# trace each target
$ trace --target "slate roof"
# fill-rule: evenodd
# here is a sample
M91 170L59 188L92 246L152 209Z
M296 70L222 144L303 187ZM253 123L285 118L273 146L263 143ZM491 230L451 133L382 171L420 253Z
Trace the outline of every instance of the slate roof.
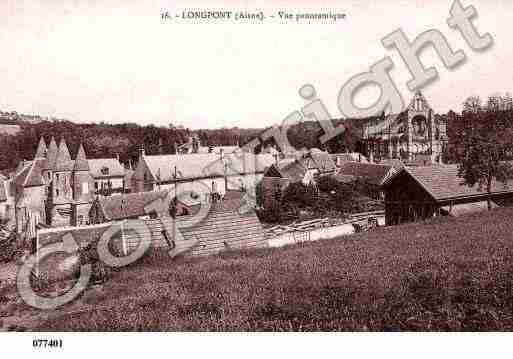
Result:
M458 177L458 164L453 165L438 165L428 166L408 167L403 170L408 173L437 201L453 199L465 197L473 197L486 195L486 189L479 190L477 185L470 187L464 184L462 178ZM492 184L492 193L496 194L507 193L513 193L513 181L510 180L505 184L495 181Z
M168 200L169 191L157 191L153 192L143 192L119 195L112 196L97 200L101 208L106 219L110 221L144 216L150 214L150 212L147 207L151 203L160 199Z
M30 168L24 181L22 185L25 187L34 186L39 186L43 185L43 178L42 174L43 170L47 167L47 160L44 158L37 158L31 162Z
M125 176L125 170L122 164L115 158L104 158L102 159L89 159L87 160L90 172L93 178L110 177L121 177ZM108 175L102 174L102 168L108 168Z
M383 184L386 179L390 177L394 171L392 166L376 164L369 163L351 162L347 162L340 167L338 174L343 175L350 175L359 178L363 179L367 182L371 184L379 186Z
M274 162L273 155L256 155L248 153L235 153L226 155L222 160L218 154L170 155L144 156L143 159L147 165L154 179L161 181L173 181L174 177L175 165L177 170L177 179L189 179L209 177L219 177L224 176L225 168L228 175L233 174L263 173L266 168Z
M89 164L86 158L85 152L82 144L80 144L76 157L73 169L75 171L89 171L90 169Z
M243 206L242 199L233 199L213 203L211 209L205 219L194 225L188 226L185 224L190 220L188 216L178 217L177 221L182 223L179 227L185 241L198 241L189 254L193 256L201 256L213 254L227 250L245 249L266 247L267 244L261 224L254 211L243 212L239 210Z
M58 152L58 147L54 138L55 137L52 137L47 149L47 154L46 158L48 159L47 166L51 169L55 168L56 161Z
M63 139L62 139L59 145L59 146L55 162L55 165L52 167L57 171L69 171L73 170L74 162L71 158L71 156L67 145L65 140Z
M32 161L22 165L22 163L19 164L21 165L17 168L16 173L14 179L15 184L19 186L24 186L27 178L29 174L32 167Z
M34 158L45 158L47 153L47 148L43 137L41 137L35 154Z

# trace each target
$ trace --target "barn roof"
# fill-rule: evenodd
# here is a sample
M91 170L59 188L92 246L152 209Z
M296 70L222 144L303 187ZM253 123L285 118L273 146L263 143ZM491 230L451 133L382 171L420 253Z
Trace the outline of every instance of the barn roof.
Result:
M342 165L338 173L340 175L348 176L348 175L363 179L369 183L375 185L382 185L387 178L389 178L393 171L393 167L388 165L384 165L368 163L354 162L347 162Z
M237 199L225 200L212 204L212 207L205 219L199 223L188 227L178 226L183 236L186 241L198 241L198 244L192 248L191 255L198 256L214 254L224 250L265 247L267 244L261 224L254 211L243 213L240 209L244 203L242 197ZM183 217L178 217L178 221L186 224L189 219L187 215Z
M263 173L265 169L274 161L272 155L257 155L246 153L234 153L223 156L223 158L216 154L173 155L144 156L143 159L146 163L150 172L155 179L161 181L174 181L173 175L176 167L177 179L187 179L211 177L222 177L226 171L228 175L233 174Z
M408 173L437 201L460 198L481 196L486 195L486 189L479 190L478 185L471 187L463 184L463 179L458 176L458 164L453 165L438 165L428 166L408 167L403 170ZM509 181L505 184L495 181L492 184L492 193L496 194L507 193L513 193L513 181Z
M165 201L170 199L168 197L169 191L158 191L154 192L143 192L119 195L111 196L95 201L100 207L106 219L110 221L144 216L149 214L153 210L148 206L152 203L161 199Z

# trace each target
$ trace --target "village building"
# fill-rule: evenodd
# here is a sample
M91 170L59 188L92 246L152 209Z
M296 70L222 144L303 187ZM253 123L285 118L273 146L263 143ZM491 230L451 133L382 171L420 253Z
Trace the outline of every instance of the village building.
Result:
M350 183L358 181L365 186L362 194L371 198L378 200L384 199L384 194L382 190L382 185L403 167L400 163L395 165L389 164L361 163L363 162L345 162L339 169L334 178L342 183Z
M281 200L281 196L289 185L293 183L301 183L306 186L311 185L315 186L317 178L321 176L332 175L336 173L337 168L332 156L328 153L317 149L313 149L303 154L298 158L286 158L275 163L268 167L265 172L262 181L262 206L266 208Z
M95 187L95 181L111 181L114 185L110 189L117 189L116 180L121 176L121 182L125 175L119 172L121 165L114 165L115 159L88 160L81 144L73 161L66 142L63 138L58 146L54 138L52 138L49 145L41 137L34 158L30 161L22 161L11 177L8 192L12 197L14 210L10 215L15 224L18 233L22 233L31 238L34 234L36 226L40 225L56 227L88 224L89 210L96 194Z
M425 98L421 92L417 92L406 110L398 114L384 115L367 123L364 128L362 141L365 152L371 163L377 160L394 158L406 161L413 161L420 155L428 156L430 162L441 163L448 142L446 130L447 125L445 119L435 114Z
M119 158L104 158L100 159L88 159L89 171L93 179L94 187L94 194L99 195L108 196L122 193L126 193L130 191L129 185L126 181L127 170L124 167L119 161Z
M218 193L222 198L228 189L239 190L243 189L252 190L263 176L265 169L275 161L272 155L265 154L257 155L239 151L231 154L217 154L213 153L190 155L146 155L142 148L138 163L132 176L132 189L136 192L141 192L161 190L170 190L178 193L191 192L199 195L204 199L206 194Z
M331 154L332 159L337 167L338 168L339 168L344 164L348 162L359 162L368 163L368 161L366 157L362 154L357 152L349 152L347 153L335 153Z
M487 209L487 201L488 195L485 189L481 189L477 186L470 187L464 184L462 178L458 176L458 165L436 165L434 166L417 166L404 168L384 184L386 215L386 225L393 225L427 219L434 216L447 215L456 216L469 212ZM513 181L505 183L493 182L491 198L493 207L500 205L509 205L513 200Z
M167 216L169 213L171 200L169 191L155 191L153 192L147 192L133 193L107 197L97 197L92 204L89 213L89 222L92 224L98 224L112 221L116 221L128 219L142 219L157 218L161 211L167 211Z

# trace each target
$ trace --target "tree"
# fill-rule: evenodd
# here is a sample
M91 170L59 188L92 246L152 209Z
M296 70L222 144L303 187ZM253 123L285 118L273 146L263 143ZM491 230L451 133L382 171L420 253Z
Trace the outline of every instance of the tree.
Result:
M501 182L505 184L508 180L513 178L513 168L507 157L511 149L511 135L513 131L512 111L502 110L498 105L502 100L499 96L492 96L489 100L486 108L475 112L464 111L463 116L470 127L460 133L463 141L463 149L457 174L463 179L465 184L472 187L477 185L480 191L486 188L488 209L491 209L492 188L494 182Z

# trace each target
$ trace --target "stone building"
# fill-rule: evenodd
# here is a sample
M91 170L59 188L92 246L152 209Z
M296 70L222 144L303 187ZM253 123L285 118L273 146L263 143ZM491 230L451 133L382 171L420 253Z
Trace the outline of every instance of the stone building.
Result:
M146 155L142 148L138 163L132 176L132 186L133 192L139 192L163 190L170 190L177 193L196 193L202 198L207 198L209 194L216 193L222 196L229 190L253 189L263 176L264 170L275 161L274 156L267 154L256 155L239 151L231 154L217 153L202 153L191 155Z
M406 110L399 114L384 115L366 124L363 133L363 143L366 154L371 162L377 159L399 159L407 161L415 161L417 156L428 156L431 163L441 163L443 154L447 146L446 121L440 116L436 115L421 92L417 92Z
M110 159L88 160L82 145L80 145L74 160L71 156L66 142L63 138L58 146L53 137L48 146L41 137L34 158L30 161L22 161L11 177L7 190L13 199L14 209L12 216L18 233L24 233L28 237L32 237L37 225L56 227L69 226L78 226L88 224L89 210L95 196L100 195L95 189L96 172L94 171L98 164L111 163ZM116 167L116 176L124 179L124 173L117 173L122 166L118 163ZM110 170L110 166L100 166L102 170Z

